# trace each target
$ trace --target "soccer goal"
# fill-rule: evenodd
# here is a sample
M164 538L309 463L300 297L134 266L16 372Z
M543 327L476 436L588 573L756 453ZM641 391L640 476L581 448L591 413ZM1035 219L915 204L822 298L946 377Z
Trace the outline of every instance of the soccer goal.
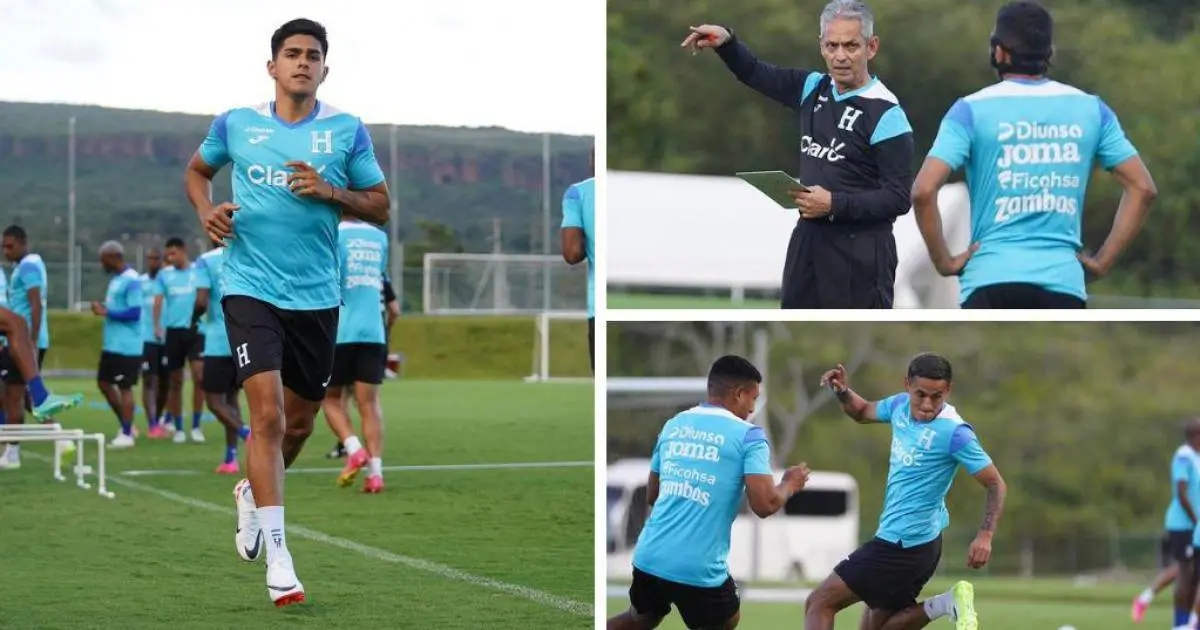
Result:
M587 264L570 266L557 255L427 253L423 262L423 309L426 314L439 315L534 315L544 312L571 312L585 309L587 304Z
M588 316L586 311L550 311L537 314L534 335L531 375L526 378L526 382L567 381L584 381L591 380L591 376L580 374L578 369L580 356L586 359L588 350L586 332L586 323ZM574 355L570 360L560 354L568 351ZM563 338L568 334L575 338ZM565 364L570 367L564 368L558 367Z

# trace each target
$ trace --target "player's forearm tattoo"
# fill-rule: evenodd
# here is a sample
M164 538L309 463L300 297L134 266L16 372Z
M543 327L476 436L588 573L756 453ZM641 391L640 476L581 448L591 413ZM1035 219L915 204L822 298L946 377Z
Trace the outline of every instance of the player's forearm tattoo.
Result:
M1005 489L1002 483L998 481L997 482L986 485L986 501L985 514L980 527L981 531L994 532L999 518L1003 509L1003 505L1005 497Z

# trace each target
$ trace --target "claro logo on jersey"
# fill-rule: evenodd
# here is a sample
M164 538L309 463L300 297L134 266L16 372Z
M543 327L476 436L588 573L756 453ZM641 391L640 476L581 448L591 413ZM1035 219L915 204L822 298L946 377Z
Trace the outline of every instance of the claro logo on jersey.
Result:
M287 187L288 183L287 178L293 171L287 168L267 165L252 164L246 168L246 174L249 181L256 185L280 187ZM327 165L322 165L315 170L323 175Z
M815 142L811 136L804 135L801 139L800 149L802 154L807 155L814 158L823 159L831 163L836 163L846 158L841 152L846 148L846 144L835 139L831 140L828 145L822 145Z

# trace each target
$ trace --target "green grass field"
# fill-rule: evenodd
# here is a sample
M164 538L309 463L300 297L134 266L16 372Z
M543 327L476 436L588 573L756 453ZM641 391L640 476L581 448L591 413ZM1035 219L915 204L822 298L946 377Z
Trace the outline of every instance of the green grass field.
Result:
M1171 621L1170 592L1160 595L1141 624L1134 624L1129 617L1129 607L1132 598L1144 584L1106 584L1078 586L1064 580L1023 580L1007 578L974 579L981 630L1058 630L1064 626L1072 626L1079 630L1117 630L1137 628L1169 628ZM740 630L769 630L802 627L803 601L792 603L743 602ZM836 626L837 630L853 630L858 628L862 609L859 604L838 615ZM953 581L936 578L925 591L925 595L936 594L949 588ZM615 614L628 608L627 599L611 598L607 600L608 614ZM659 628L663 630L682 630L685 626L681 623L677 614L673 614ZM946 620L937 620L929 628L952 628L953 624Z
M334 479L341 462L323 458L335 441L323 419L288 476L286 493L289 546L310 601L276 611L266 594L264 564L241 562L232 547L235 524L231 491L238 478L211 473L223 451L219 424L205 422L206 444L142 440L130 451L109 451L109 484L116 497L110 500L51 478L47 445L23 447L23 468L0 473L0 627L7 629L106 628L471 628L593 628L593 393L591 384L492 382L400 381L383 386L386 427L385 467L544 463L545 467L401 470L385 471L387 490L378 496L336 487ZM62 415L64 426L116 433L112 413L91 405ZM56 392L84 391L92 403L101 400L90 382L54 380L51 385Z

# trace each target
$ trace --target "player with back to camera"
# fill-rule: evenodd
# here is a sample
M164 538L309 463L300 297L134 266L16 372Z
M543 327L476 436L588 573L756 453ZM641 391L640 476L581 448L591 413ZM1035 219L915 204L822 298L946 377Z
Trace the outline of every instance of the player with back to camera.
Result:
M175 443L185 443L190 435L184 432L183 413L184 370L190 368L193 383L192 422L190 437L193 442L202 443L206 440L200 426L203 413L202 374L203 367L202 354L204 340L197 329L196 300L197 273L194 264L190 259L185 242L180 237L171 237L165 243L165 254L168 265L158 273L158 295L155 299L154 313L162 329L155 333L165 340L163 347L168 389L166 405L166 419L169 431L173 426Z
M102 347L97 374L97 385L120 423L120 433L108 444L113 448L126 448L134 446L133 423L135 408L135 397L133 391L141 371L143 348L141 321L143 306L142 283L138 273L125 262L123 246L115 241L107 241L100 247L99 256L102 267L111 277L108 285L104 302L92 302L91 309L93 314L104 318Z
M213 471L219 474L236 474L240 473L237 456L239 439L244 440L249 439L249 427L244 424L240 410L236 369L230 348L221 301L222 297L222 279L227 251L221 247L216 247L201 255L195 264L196 276L196 311L207 314L204 320L204 366L202 388L207 406L224 428L225 436L223 462Z
M589 354L591 367L594 373L595 345L594 341L595 307L595 238L594 234L595 218L595 180L594 176L569 186L564 194L563 205L563 217L560 233L560 239L563 259L570 265L575 265L586 260L588 265L587 305ZM594 147L589 155L589 166L594 172Z
M1088 278L1106 276L1139 232L1156 192L1154 181L1112 111L1099 97L1046 77L1054 51L1052 18L1048 10L1035 2L1012 2L999 9L991 41L990 60L1001 81L955 102L945 116L931 150L914 183L912 194L917 221L935 267L942 276L959 276L962 308L1086 308ZM1095 254L1082 253L1082 217L1087 186L1095 162L1112 173L1124 190L1109 236ZM963 252L952 256L943 233L937 194L952 172L965 167L971 207L971 246Z
M165 406L159 402L166 390L160 391L163 351L163 340L156 335L160 327L155 318L154 304L161 291L157 279L163 263L162 253L156 248L151 248L145 255L145 270L140 276L143 299L143 306L140 317L143 343L142 372L142 404L147 418L148 428L147 438L156 439L166 437L166 432L161 423L159 415ZM161 399L165 404L165 396Z
M836 566L832 574L807 597L804 630L833 630L835 614L860 600L866 605L861 629L907 630L926 627L931 621L948 615L958 630L978 630L972 584L961 580L950 590L918 603L917 598L937 568L942 554L942 532L950 523L944 500L960 465L987 489L985 516L967 554L967 566L977 570L990 560L991 543L1006 495L1006 484L970 426L949 403L953 377L950 361L938 355L926 353L914 357L907 368L903 392L878 401L868 401L850 389L848 375L841 364L823 375L820 383L833 389L844 413L859 424L890 423L892 437L890 462L883 509L876 535Z
M328 38L323 26L305 18L284 23L271 37L267 71L275 85L275 100L258 106L232 109L218 116L185 172L187 194L209 238L227 247L222 305L238 380L246 395L253 439L247 443L247 476L233 490L238 514L237 552L245 560L256 560L266 548L268 594L277 607L304 601L305 593L288 550L284 524L284 470L294 462L310 434L331 376L340 300L338 226L343 215L382 225L388 219L389 193L366 127L359 119L316 99L318 87L327 77ZM233 201L214 205L210 199L211 181L221 167L233 163Z
M323 405L328 424L346 450L347 462L336 480L340 487L350 487L362 468L369 467L363 490L372 494L382 492L384 488L382 471L383 427L379 390L386 370L387 350L384 322L379 310L384 273L388 263L389 237L380 229L355 219L346 219L339 225L339 244L341 265L342 297L332 374ZM345 402L351 394L357 403L365 446L354 433Z
M697 50L711 47L740 82L795 112L799 120L800 172L807 190L791 191L800 215L789 242L782 282L781 308L892 308L898 255L893 230L895 220L909 211L914 145L911 126L896 96L869 72L869 64L879 50L874 18L865 3L854 0L831 0L820 15L820 47L829 73L776 66L762 61L729 28L713 25L694 26L682 45Z
M777 485L771 468L770 449L763 429L749 422L759 396L762 375L750 361L738 356L726 355L713 362L708 375L706 401L669 419L659 434L651 460L646 496L652 511L637 541L633 557L633 582L629 591L631 609L608 620L607 630L647 630L658 627L674 605L688 628L735 629L740 619L740 597L727 566L732 526L744 494L752 511L762 519L772 515L805 486L810 472L804 463L787 469Z

